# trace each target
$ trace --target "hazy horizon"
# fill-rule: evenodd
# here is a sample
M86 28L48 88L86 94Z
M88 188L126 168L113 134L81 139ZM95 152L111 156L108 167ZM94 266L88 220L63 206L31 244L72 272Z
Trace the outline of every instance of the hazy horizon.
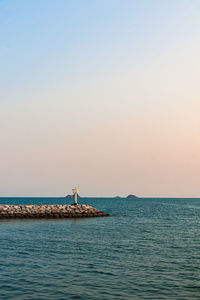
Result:
M126 196L131 193L141 197L200 197L200 120L199 116L200 108L200 2L196 0L142 1L129 0L75 1L46 1L0 1L0 151L1 155L0 176L0 197L13 196L66 196L75 185L79 184L81 195L94 196Z

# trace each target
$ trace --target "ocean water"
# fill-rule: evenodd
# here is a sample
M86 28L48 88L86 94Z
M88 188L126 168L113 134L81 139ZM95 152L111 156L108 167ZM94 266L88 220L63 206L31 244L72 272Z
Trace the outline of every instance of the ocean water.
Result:
M80 199L79 202L88 204L111 214L113 216L102 218L34 220L12 220L0 221L0 299L64 299L150 299L200 299L200 199L165 199L141 198L129 200L125 199L97 198ZM0 198L0 204L69 204L70 200L62 198Z

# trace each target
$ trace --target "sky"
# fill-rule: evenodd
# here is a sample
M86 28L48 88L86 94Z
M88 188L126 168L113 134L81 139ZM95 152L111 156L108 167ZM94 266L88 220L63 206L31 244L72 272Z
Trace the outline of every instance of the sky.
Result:
M131 193L143 197L200 197L200 33L200 1L196 0L69 0L0 0L0 196L63 196L70 193L72 188L79 183L81 196L126 196Z

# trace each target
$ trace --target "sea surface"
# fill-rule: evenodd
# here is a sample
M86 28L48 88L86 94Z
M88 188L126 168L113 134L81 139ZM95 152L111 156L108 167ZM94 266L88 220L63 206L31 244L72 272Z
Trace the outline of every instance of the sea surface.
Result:
M101 198L84 198L78 202L91 205L112 215L112 217L75 219L23 220L0 220L0 299L32 299L36 300L49 299L63 300L70 299L134 299L159 299L200 299L200 199L165 199L151 198L125 199ZM0 198L0 204L69 204L71 200L62 198Z

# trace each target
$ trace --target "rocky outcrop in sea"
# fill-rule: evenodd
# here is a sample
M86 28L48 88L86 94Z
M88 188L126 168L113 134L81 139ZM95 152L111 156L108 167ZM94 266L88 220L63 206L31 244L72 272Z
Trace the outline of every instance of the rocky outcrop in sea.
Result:
M129 195L125 198L130 199L139 198L135 195L131 194Z
M70 195L72 194L69 194L65 196L65 198L74 199L75 195L74 194ZM77 198L81 198L79 194L77 194Z

